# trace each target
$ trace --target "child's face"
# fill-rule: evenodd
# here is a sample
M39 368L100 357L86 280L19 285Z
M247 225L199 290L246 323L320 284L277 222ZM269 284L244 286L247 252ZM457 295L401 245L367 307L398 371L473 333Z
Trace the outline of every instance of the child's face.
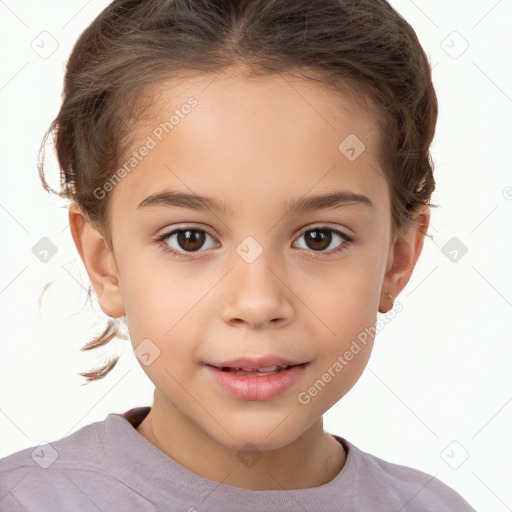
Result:
M342 100L313 82L282 75L248 80L226 72L214 78L204 76L159 86L159 98L168 101L136 134L137 164L113 190L110 226L116 264L109 266L119 278L118 290L112 283L98 295L104 309L113 311L116 299L125 310L133 348L144 347L141 366L156 386L160 401L160 417L179 418L182 425L205 432L221 444L237 449L249 442L264 450L286 445L320 421L322 415L354 385L368 361L373 341L367 330L375 325L379 304L383 304L384 289L395 295L404 287L413 269L398 260L392 268L394 245L391 235L390 197L376 150L377 129L369 116L361 115L350 100ZM279 357L292 362L309 363L296 371L295 379L285 390L272 383L258 398L249 389L237 395L220 386L215 377L222 373L205 365L262 356ZM208 197L225 206L226 212L158 203L139 206L147 197L168 191ZM351 202L324 203L325 207L299 211L289 210L293 202L309 197L338 193L366 196ZM192 230L189 238L179 232L158 243L154 239L177 228ZM174 114L171 130L160 127ZM339 231L354 240L349 241L327 228ZM165 251L166 245L185 256ZM245 377L246 382L270 377Z

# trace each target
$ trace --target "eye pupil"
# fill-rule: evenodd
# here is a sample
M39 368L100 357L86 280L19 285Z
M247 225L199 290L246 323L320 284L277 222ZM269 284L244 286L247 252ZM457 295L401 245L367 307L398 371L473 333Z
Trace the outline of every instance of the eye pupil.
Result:
M329 230L325 230L315 229L317 230L312 230L305 233L305 239L306 243L310 249L323 250L329 247L332 239L332 234Z
M180 230L177 235L177 240L181 248L187 251L197 251L203 246L205 237L205 233L199 230Z

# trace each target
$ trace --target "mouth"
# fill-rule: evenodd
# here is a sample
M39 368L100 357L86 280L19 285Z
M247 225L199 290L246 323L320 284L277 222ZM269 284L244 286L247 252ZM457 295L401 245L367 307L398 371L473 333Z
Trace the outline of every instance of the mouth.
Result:
M299 363L301 364L279 365L274 365L266 367L258 368L248 368L225 366L206 365L217 369L223 372L229 372L238 375L260 377L264 376L273 375L296 366L304 366L309 363Z
M268 358L265 362L244 359L229 362L215 363L205 363L205 369L219 389L237 399L259 401L264 401L276 398L298 383L303 376L306 368L311 362L297 362L280 360L277 363L274 357L275 364L269 364Z
M241 357L229 360L219 361L209 361L205 363L207 366L211 366L219 369L223 371L237 371L250 372L254 371L265 372L274 372L285 369L289 367L307 364L310 361L299 360L295 360L275 355L268 354L251 357Z

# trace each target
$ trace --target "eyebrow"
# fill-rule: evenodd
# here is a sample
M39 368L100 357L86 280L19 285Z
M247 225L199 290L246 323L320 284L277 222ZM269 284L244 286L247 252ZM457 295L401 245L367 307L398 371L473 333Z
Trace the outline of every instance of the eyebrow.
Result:
M210 197L201 196L194 194L181 192L170 190L166 190L150 195L140 202L137 208L140 209L159 206L188 208L198 210L211 210L215 212L224 214L233 213L233 209L225 203ZM374 206L371 200L366 196L349 191L343 190L324 194L309 196L304 196L285 203L284 209L284 213L298 214L313 211L330 208L334 208L345 205L352 205L356 204L370 207Z
M140 202L137 208L140 209L148 207L162 206L171 207L178 207L199 210L211 210L220 213L227 214L229 210L232 214L232 210L225 202L221 202L209 197L200 196L195 194L180 192L167 189L157 193L153 193Z
M334 208L345 205L352 205L357 204L367 206L373 208L373 203L367 196L344 190L313 196L304 196L286 203L285 204L285 211L297 214L329 208Z

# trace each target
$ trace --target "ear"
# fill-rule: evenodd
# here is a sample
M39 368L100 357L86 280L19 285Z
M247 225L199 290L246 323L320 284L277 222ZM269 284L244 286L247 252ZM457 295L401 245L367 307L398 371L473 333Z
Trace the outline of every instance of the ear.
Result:
M77 203L72 202L68 210L70 229L76 247L84 264L102 310L105 314L113 318L125 315L119 284L119 277L114 255L103 236L91 224L86 214L83 213Z
M405 287L411 276L423 248L424 240L430 221L430 210L428 206L424 205L417 208L413 216L414 224L413 226L401 228L392 241L388 256L386 271L383 282L379 307L379 312L387 312L392 308L394 300Z

